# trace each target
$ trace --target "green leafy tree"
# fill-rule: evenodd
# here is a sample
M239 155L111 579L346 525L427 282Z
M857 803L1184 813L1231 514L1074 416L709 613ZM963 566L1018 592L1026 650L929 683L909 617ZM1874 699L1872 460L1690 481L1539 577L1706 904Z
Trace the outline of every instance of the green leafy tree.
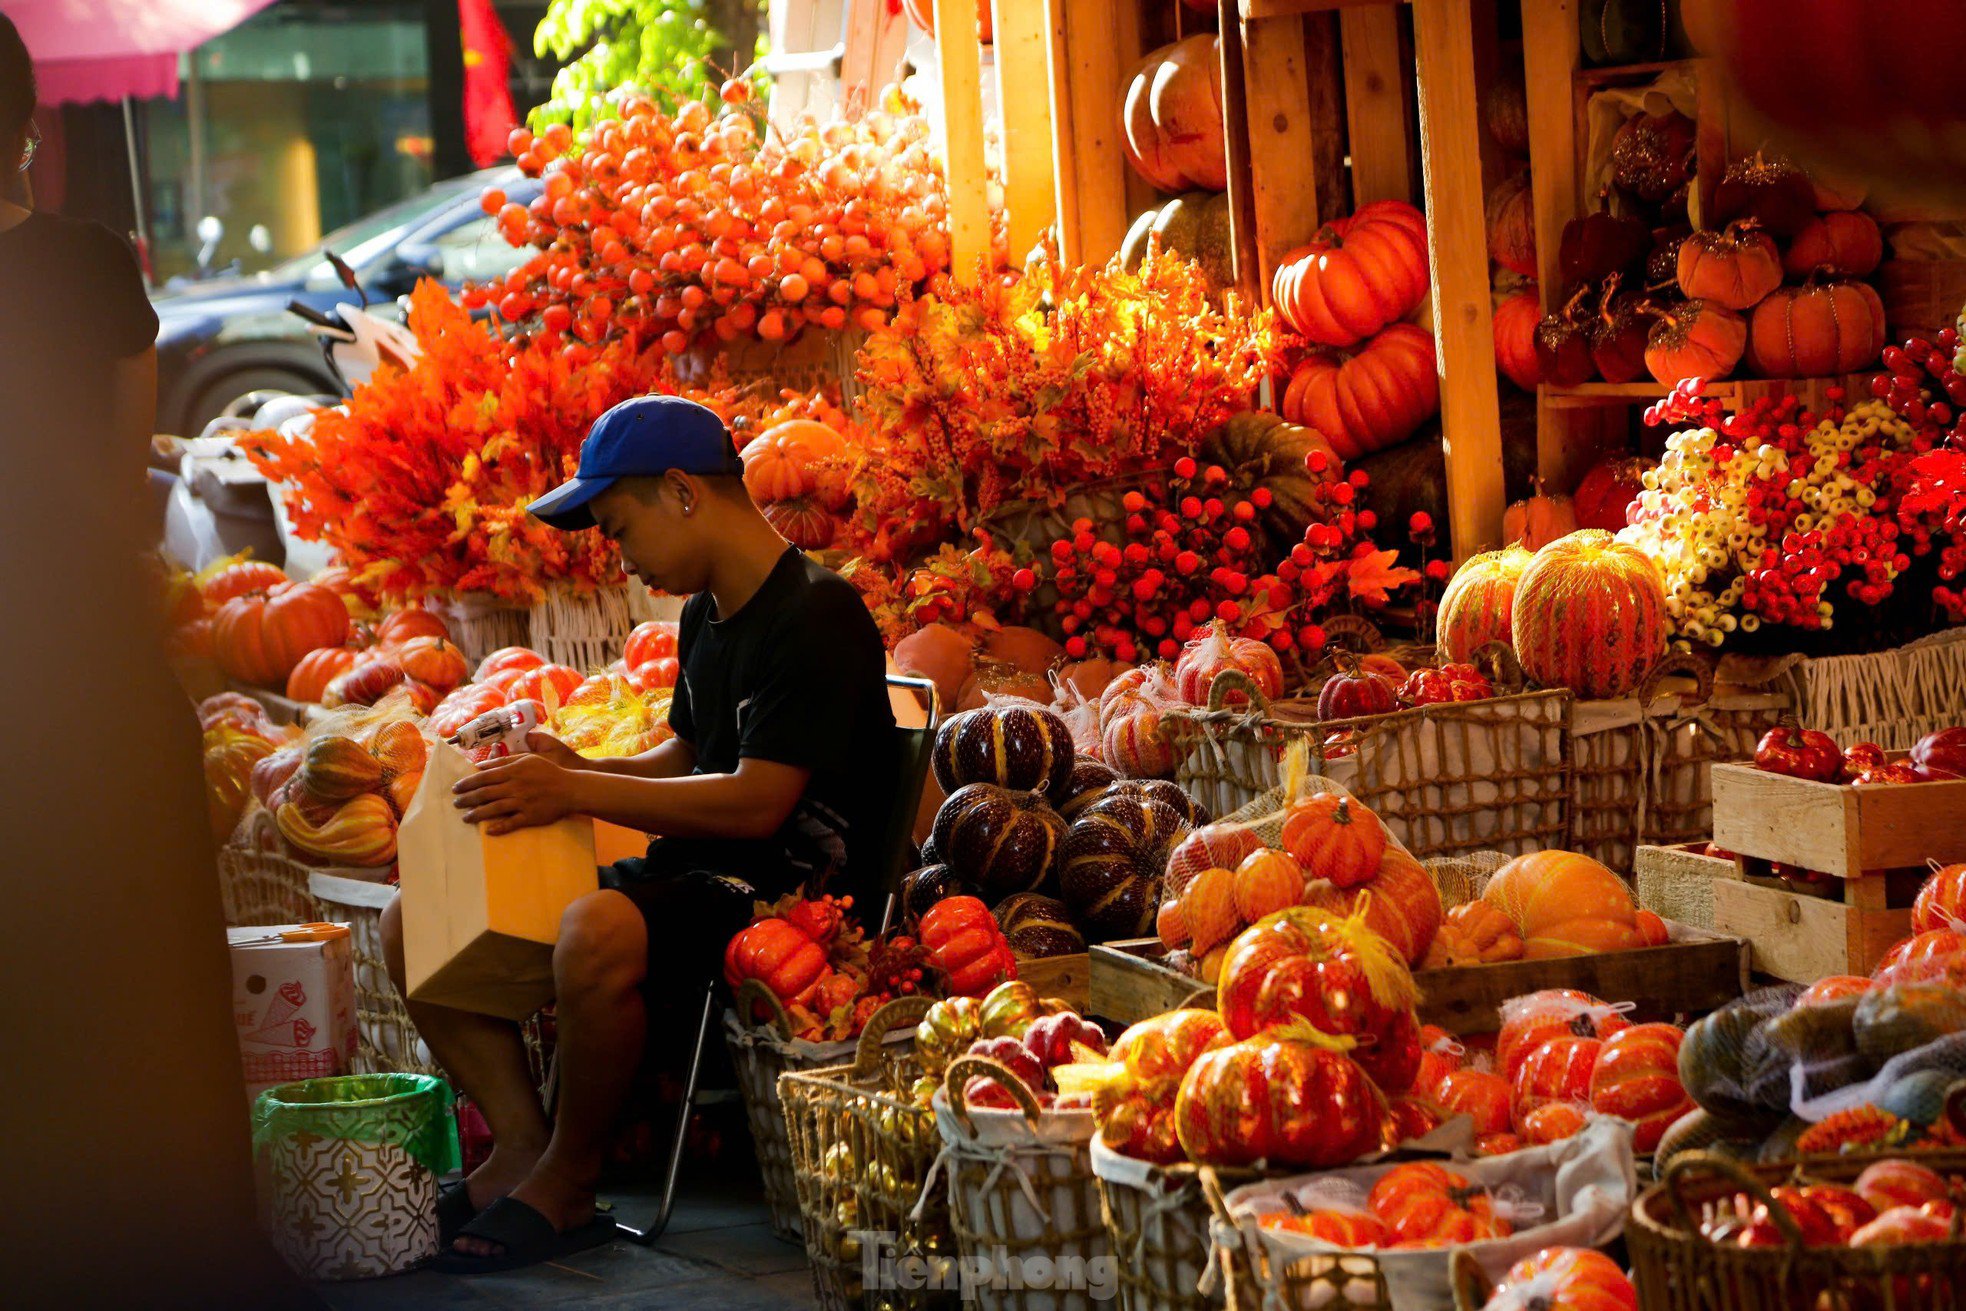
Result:
M563 61L548 99L529 115L533 127L564 121L578 133L616 112L609 93L631 87L673 105L683 99L700 98L731 72L750 65L763 51L763 0L552 0L534 35L535 53Z

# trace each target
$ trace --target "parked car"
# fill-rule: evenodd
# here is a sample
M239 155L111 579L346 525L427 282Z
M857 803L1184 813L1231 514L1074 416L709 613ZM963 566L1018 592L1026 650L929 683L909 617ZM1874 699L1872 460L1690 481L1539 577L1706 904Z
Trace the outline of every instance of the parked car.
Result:
M152 296L159 319L159 429L194 436L235 399L258 390L330 394L336 389L318 348L301 319L287 310L291 299L324 311L353 298L323 255L331 249L353 268L378 309L408 293L419 278L434 277L455 289L465 282L501 278L530 252L508 246L479 202L485 188L497 185L522 204L539 194L540 183L507 166L447 180L331 233L314 249L268 270L249 276L209 280Z

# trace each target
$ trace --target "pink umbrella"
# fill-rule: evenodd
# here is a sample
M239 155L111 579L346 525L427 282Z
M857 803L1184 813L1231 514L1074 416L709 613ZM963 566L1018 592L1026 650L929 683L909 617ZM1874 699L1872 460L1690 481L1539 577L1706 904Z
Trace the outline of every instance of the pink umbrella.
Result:
M266 6L271 0L7 0L6 12L13 19L33 59L42 104L176 95L179 55L228 30Z

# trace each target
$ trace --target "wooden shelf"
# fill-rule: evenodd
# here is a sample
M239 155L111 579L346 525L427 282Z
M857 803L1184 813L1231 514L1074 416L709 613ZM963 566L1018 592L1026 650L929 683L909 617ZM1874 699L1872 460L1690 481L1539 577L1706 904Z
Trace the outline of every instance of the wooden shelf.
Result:
M1581 91L1591 92L1605 88L1652 80L1666 72L1694 68L1696 59L1685 59L1596 67L1579 67L1574 74L1574 86Z
M1651 382L1618 384L1603 382L1593 382L1570 387L1561 387L1547 384L1538 386L1538 400L1552 408L1578 408L1590 406L1648 402L1662 398L1667 392L1666 388ZM1715 394L1715 389L1728 384L1711 384L1707 394Z
M1409 0L1239 0L1240 15L1245 21L1297 16L1342 9L1407 3Z
M1828 388L1842 385L1851 403L1868 397L1867 382L1876 369L1843 376L1783 379L1737 378L1709 381L1702 392L1705 397L1727 402L1731 408L1743 408L1762 398L1793 394L1814 410L1824 405ZM1544 385L1538 387L1538 401L1548 408L1570 410L1617 405L1648 404L1664 397L1669 389L1652 382L1616 383L1594 382L1571 387Z

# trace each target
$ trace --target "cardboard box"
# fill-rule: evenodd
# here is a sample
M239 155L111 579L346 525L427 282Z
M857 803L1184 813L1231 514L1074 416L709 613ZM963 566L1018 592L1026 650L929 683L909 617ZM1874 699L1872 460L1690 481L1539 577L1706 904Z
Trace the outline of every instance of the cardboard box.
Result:
M630 828L595 819L593 823L596 859L599 866L605 867L624 859L645 857L652 836Z
M347 924L240 927L228 929L233 975L234 1014L245 1070L249 1105L267 1088L291 1081L351 1073L357 1045L352 938Z
M493 836L466 821L453 802L453 784L476 768L464 754L446 743L433 745L422 783L399 828L398 858L407 981L411 1000L521 1020L552 1000L551 957L563 913L570 903L598 888L594 824L586 817L571 817L554 824Z

